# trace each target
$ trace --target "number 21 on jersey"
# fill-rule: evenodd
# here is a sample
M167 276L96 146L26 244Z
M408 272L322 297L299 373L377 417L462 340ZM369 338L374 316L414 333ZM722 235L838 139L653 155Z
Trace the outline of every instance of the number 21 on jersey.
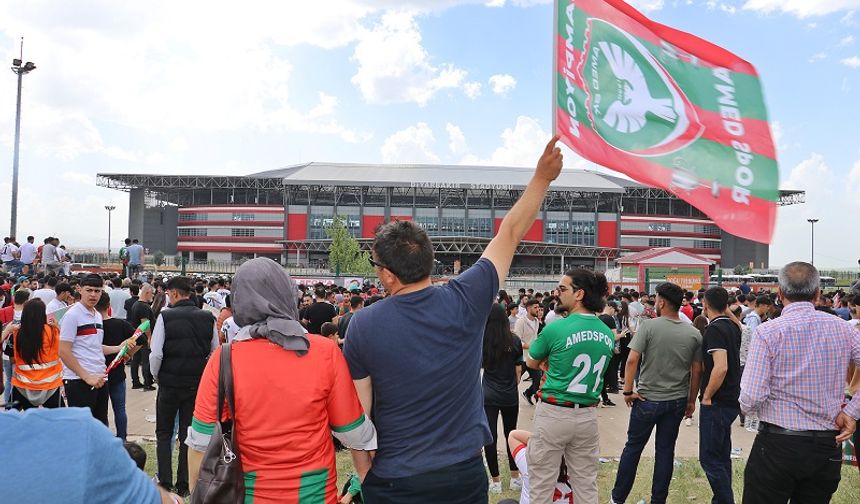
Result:
M594 384L591 393L597 392L599 387L607 360L607 356L603 355L592 367L592 360L590 355L583 353L577 355L572 364L573 368L580 368L580 370L570 383L567 389L570 393L584 394L588 394L588 385L582 382L591 374L595 374Z

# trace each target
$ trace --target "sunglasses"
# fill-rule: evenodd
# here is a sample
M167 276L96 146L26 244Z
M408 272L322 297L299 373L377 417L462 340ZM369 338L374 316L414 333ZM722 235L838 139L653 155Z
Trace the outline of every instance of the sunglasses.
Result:
M383 264L373 260L371 256L368 259L371 266L375 268L386 269L388 270L396 276L398 274L391 268Z

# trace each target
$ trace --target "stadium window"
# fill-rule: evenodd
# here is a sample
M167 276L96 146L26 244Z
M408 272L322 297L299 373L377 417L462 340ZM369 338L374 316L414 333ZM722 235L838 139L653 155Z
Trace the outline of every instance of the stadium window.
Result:
M250 228L232 228L231 231L231 236L236 237L251 237L255 236L254 229Z
M198 221L204 221L208 220L208 213L179 213L179 222Z
M193 254L193 261L196 262L207 262L208 260L208 252L199 251L195 251Z
M670 247L670 238L649 238L649 247Z
M178 236L182 237L197 236L207 236L207 228L178 228Z
M232 216L232 220L235 221L254 221L255 217L253 213L233 213Z

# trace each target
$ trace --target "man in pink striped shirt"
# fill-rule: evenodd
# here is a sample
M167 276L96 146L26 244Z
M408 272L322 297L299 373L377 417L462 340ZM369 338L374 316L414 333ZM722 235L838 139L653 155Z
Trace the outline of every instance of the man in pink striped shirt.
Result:
M854 433L860 413L860 397L856 397L843 408L845 378L850 360L860 365L860 335L846 321L824 312L816 311L813 304L820 294L820 274L812 264L794 261L781 269L779 276L779 297L784 306L781 316L758 327L754 332L741 384L740 406L745 415L757 413L762 423L746 467L743 504L786 502L828 502L839 485L842 459L841 443Z

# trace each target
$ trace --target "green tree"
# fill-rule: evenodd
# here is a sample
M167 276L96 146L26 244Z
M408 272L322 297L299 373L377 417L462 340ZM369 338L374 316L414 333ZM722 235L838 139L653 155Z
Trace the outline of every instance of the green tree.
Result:
M748 266L742 265L738 264L740 265L735 266L732 272L736 275L745 275L751 273L752 271Z
M156 267L161 267L165 262L165 254L161 251L159 250L154 252L153 257L153 263L154 263Z
M329 262L330 270L338 275L345 273L365 275L372 273L373 269L369 262L369 254L361 250L358 240L352 236L346 226L346 219L342 216L335 216L331 225L326 227L326 232L332 243L329 249Z

